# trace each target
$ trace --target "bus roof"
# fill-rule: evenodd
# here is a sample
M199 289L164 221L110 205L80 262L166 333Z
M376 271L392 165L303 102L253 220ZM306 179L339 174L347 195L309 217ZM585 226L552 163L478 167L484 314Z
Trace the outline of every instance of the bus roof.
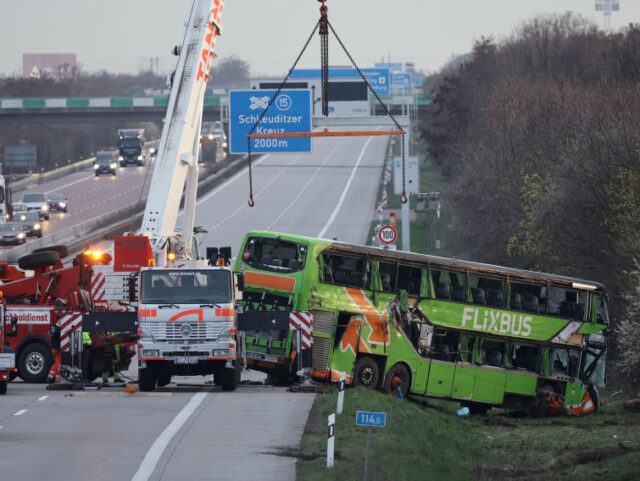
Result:
M421 264L430 263L452 268L465 269L492 274L506 274L526 280L537 281L548 281L572 285L576 283L582 284L582 288L588 289L591 285L594 289L606 290L605 286L598 282L565 276L500 266L437 256L403 251L394 251L368 246L357 245L334 240L313 238L297 235L267 231L251 231L246 236L261 236L292 241L305 241L310 243L321 240L332 244L327 248L334 252L340 252L346 254L360 254L371 255L393 261L397 260Z

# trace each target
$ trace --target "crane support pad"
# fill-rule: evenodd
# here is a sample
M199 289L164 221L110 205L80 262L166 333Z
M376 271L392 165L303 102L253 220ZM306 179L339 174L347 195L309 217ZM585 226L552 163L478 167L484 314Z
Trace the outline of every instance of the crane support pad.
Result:
M82 326L83 332L136 332L138 327L138 312L92 312L83 316Z
M290 311L250 311L238 314L238 331L276 330L280 331L289 330L289 325Z

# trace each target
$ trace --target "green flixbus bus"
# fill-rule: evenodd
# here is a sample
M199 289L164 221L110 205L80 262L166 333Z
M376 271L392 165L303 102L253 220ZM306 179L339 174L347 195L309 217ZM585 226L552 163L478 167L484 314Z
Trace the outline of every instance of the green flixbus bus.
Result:
M347 383L382 389L390 393L413 394L460 401L474 412L483 412L491 406L533 411L540 415L555 411L578 414L594 411L599 406L594 377L603 375L608 319L606 288L600 283L560 276L459 260L266 231L251 231L245 236L234 268L243 285L242 312L273 314L273 320L245 329L245 349L247 366L281 379L291 376L301 367L309 369L316 380L339 381L343 375ZM276 316L289 315L290 324L276 323ZM295 316L308 319L308 325L293 322Z

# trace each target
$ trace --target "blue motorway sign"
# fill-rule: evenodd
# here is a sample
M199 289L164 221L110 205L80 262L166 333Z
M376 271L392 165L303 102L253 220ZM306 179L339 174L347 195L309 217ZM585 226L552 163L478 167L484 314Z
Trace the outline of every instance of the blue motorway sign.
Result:
M384 427L386 424L386 413L382 412L377 412L357 411L356 414L356 426L379 427Z
M253 132L258 133L311 132L312 125L311 106L311 91L303 89L282 90ZM229 92L229 119L230 153L248 153L247 137L275 94L277 90L244 90ZM266 138L251 138L251 153L290 152L311 152L311 137L288 138L264 137Z
M390 95L390 72L388 68L362 68L361 70L364 76L366 77L374 91L379 95ZM329 68L329 80L336 79L359 79L361 77L357 70L348 68ZM292 72L290 79L321 79L321 69L297 69Z
M414 79L414 87L419 88L420 88L424 85L423 84L427 79L427 77L425 76L416 76Z
M412 87L412 75L409 73L392 73L391 78L391 88L394 90L410 90Z

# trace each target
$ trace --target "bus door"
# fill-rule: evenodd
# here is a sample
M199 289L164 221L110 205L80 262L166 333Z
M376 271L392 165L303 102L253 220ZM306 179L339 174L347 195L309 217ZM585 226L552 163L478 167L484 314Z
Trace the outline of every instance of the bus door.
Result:
M458 346L460 336L458 332L439 329L435 330L432 341L431 358L429 365L429 370L426 391L428 395L444 397L450 397L452 393Z
M478 355L475 350L475 346L477 337L466 334L462 334L460 341L458 355L455 366L455 370L452 377L453 385L450 397L466 399L472 400L477 367L474 361L478 362Z

